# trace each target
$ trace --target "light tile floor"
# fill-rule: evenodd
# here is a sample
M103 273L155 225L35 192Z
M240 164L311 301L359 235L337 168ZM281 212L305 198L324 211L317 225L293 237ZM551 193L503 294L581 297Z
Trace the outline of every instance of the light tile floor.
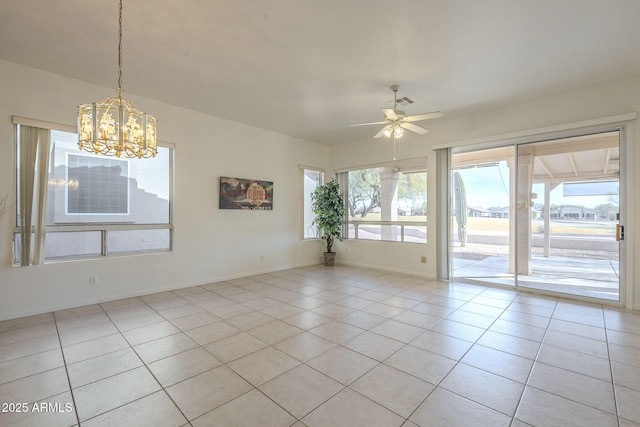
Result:
M466 284L449 284L412 276L340 266L311 266L0 322L0 425L5 426L296 426L617 426L640 426L640 314L606 306Z

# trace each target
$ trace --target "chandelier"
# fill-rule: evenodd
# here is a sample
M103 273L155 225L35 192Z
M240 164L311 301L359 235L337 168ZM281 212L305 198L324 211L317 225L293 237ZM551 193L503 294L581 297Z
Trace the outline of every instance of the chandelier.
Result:
M138 158L155 157L157 148L156 141L156 119L152 116L135 108L131 102L122 99L122 0L119 0L118 60L118 87L117 98L109 98L90 104L83 104L78 107L78 145L80 149L97 154L119 157Z

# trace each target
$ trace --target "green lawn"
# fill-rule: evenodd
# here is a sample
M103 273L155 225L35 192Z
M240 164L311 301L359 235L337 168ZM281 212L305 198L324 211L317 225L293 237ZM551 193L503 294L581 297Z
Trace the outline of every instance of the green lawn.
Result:
M551 221L551 234L608 235L615 234L616 222L605 222L571 221ZM509 232L509 219L470 217L467 221L467 231L473 234L473 230L486 231L494 231ZM354 217L349 217L349 221L381 221L381 213L369 213L366 217L362 218L358 215ZM426 222L426 216L398 216L397 221L418 222ZM544 220L534 220L532 223L532 233L542 233L544 224ZM454 218L454 228L456 225Z
M595 222L591 223L587 221L579 222L581 221L551 221L551 233L565 234L566 233L571 234L600 235L615 234L616 222ZM470 233L472 230L495 231L509 231L509 219L495 218L483 218L473 217L468 219L467 224L467 229ZM544 220L534 220L532 224L532 233L543 233Z
M375 222L377 221L381 221L381 213L369 213L363 218L360 217L360 215L353 216L349 216L349 221L371 221ZM426 222L426 216L398 216L396 221L424 222Z

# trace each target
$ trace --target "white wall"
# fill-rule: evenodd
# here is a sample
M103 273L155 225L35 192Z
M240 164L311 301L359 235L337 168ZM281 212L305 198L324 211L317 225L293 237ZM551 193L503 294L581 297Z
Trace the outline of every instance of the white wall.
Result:
M562 93L549 97L507 107L485 109L478 113L454 115L425 123L430 132L423 136L410 134L398 141L397 159L427 156L429 171L435 171L435 153L431 147L443 144L457 145L474 139L494 136L640 111L640 77L578 91ZM397 270L436 278L435 205L435 174L431 174L428 184L428 241L426 245L404 245L390 242L344 241L338 248L340 261L351 264ZM626 164L628 184L626 199L632 203L628 208L629 215L626 226L628 261L627 275L628 293L631 299L627 305L640 310L640 278L634 278L634 265L640 265L640 250L636 250L633 243L640 244L640 239L634 238L635 225L640 223L640 198L634 195L634 189L640 188L640 173L634 173L634 165L640 165L640 149L635 149L633 141L640 142L640 125L633 123L633 132L629 137L628 156L622 159ZM393 145L387 140L369 139L331 148L331 166L336 170L391 161L393 157ZM427 254L427 264L422 264L419 258Z
M170 253L57 263L19 268L11 266L12 252L13 209L0 220L0 320L102 301L320 262L321 247L318 241L299 241L300 196L298 164L334 170L381 163L393 159L393 148L388 141L368 139L330 148L147 99L132 97L125 93L125 97L158 118L160 139L176 144L176 165L174 222L175 228L174 251ZM488 108L479 113L459 115L428 122L429 133L424 136L408 135L398 142L397 159L406 159L426 156L429 170L435 172L435 157L432 146L625 113L640 110L640 77L584 90L565 93L504 108ZM0 60L0 150L0 197L8 193L11 204L15 199L12 115L71 125L75 124L76 105L116 95L115 89L96 86ZM435 180L432 173L428 186L428 243L424 245L404 245L388 242L344 241L336 244L340 262L386 269L436 278L435 215ZM218 179L220 175L269 180L275 183L274 212L226 211L217 209ZM640 188L640 173L634 173L632 165L640 164L640 151L629 146L631 153L626 160L629 183L628 198L634 201L627 224L628 244L634 242L633 231L640 222L640 198L633 198L633 188ZM634 266L640 262L640 252L632 244L629 249L628 281L633 292L633 307L640 310L640 280L634 280ZM88 286L88 275L98 276L98 286ZM632 139L640 142L640 126L635 125ZM426 265L419 261L423 255L428 256Z
M317 242L300 240L300 200L301 194L298 164L329 169L329 147L240 124L151 100L128 96L124 97L158 118L159 140L175 143L174 249L171 253L153 254L57 263L25 267L12 267L12 237L15 218L13 208L0 221L0 320L75 306L248 275L319 263L322 251ZM115 96L115 89L96 86L0 60L0 151L0 196L10 193L10 204L15 202L14 159L14 139L10 116L14 115L75 126L76 105ZM274 181L274 211L218 210L218 179L220 175ZM98 276L98 286L89 286L88 275Z

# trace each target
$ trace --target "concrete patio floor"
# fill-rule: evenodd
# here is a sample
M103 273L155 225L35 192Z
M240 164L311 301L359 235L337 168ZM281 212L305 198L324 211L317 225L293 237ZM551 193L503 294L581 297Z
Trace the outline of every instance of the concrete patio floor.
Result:
M558 256L545 257L541 256L531 256L532 275L518 275L516 285L520 287L615 301L619 301L619 261ZM481 259L471 259L456 257L455 252L452 257L453 270L452 279L457 280L467 279L476 282L492 283L508 286L514 286L514 274L509 273L509 261L508 256L488 256Z

